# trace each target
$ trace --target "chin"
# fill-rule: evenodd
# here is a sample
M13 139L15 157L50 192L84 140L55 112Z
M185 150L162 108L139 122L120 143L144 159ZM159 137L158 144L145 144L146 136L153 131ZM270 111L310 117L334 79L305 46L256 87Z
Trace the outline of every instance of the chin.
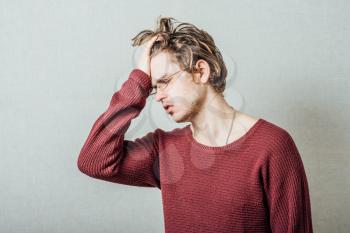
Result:
M189 120L189 115L187 114L185 114L181 112L175 112L171 114L172 119L177 123L184 123L189 121L188 118Z

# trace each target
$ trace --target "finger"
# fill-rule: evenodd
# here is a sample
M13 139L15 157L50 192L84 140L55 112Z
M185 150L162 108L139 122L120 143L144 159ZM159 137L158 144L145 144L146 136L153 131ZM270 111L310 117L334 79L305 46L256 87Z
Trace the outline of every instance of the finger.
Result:
M158 37L160 35L155 35L153 36L147 41L151 42L155 41Z
M147 43L147 47L152 47L152 46L157 39L158 39L159 35L155 35L157 36L154 36L150 39L149 40Z

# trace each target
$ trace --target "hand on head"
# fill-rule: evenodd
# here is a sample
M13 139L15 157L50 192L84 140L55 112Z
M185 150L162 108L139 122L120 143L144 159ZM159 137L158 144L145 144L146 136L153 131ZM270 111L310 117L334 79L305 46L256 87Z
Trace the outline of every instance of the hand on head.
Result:
M136 68L141 70L145 72L146 74L150 75L150 51L155 41L161 41L164 39L158 34L150 38L145 44L144 50L143 50L137 63Z

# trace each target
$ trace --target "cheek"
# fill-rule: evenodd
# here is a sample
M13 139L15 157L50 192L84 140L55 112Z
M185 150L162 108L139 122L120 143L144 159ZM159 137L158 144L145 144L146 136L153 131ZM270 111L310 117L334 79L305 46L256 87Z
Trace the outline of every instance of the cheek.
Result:
M198 88L196 84L189 80L191 78L189 77L182 77L182 80L178 80L178 82L176 82L173 89L174 89L175 93L178 93L179 96L185 96L185 97L189 95L198 96L198 94L196 94Z
M191 101L193 98L193 88L184 83L177 83L176 86L175 84L171 90L171 93L169 93L171 97L172 101L178 105L180 105L183 107L187 106Z
M199 86L191 81L192 80L178 80L178 82L174 83L174 85L169 94L173 103L174 103L180 107L188 109L189 108L194 108L198 101L201 97L201 90ZM188 77L186 78L190 78L192 77Z

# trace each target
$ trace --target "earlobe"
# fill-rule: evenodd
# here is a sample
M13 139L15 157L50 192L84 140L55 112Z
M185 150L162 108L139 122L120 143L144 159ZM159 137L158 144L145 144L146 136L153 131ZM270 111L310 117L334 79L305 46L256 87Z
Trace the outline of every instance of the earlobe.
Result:
M205 73L201 73L201 77L202 83L207 83L209 79L209 75L208 75Z
M204 84L208 82L209 78L209 76L207 70L204 68L200 68L198 72L200 74L198 75L199 77L200 82Z
M200 83L204 84L208 82L209 76L205 74L202 70L198 70L200 71L196 71L193 75L193 81L194 79L195 83L200 84Z
M200 82L205 83L207 83L209 79L210 68L208 63L205 60L201 59L197 61L196 64L195 69L196 67L195 73L199 73L199 76Z

